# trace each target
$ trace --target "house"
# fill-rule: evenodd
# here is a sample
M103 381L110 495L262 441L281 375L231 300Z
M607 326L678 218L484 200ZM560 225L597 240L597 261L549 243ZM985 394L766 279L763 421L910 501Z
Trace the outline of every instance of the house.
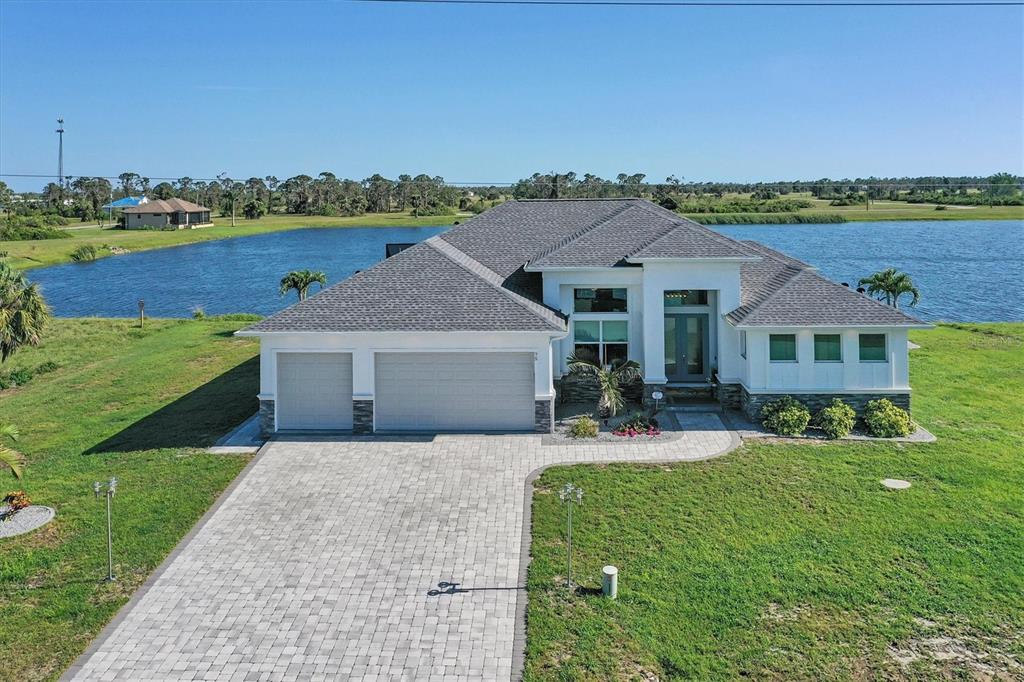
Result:
M211 209L179 198L166 199L155 199L127 207L123 211L126 229L183 229L212 226Z
M445 431L501 430L549 432L552 428L556 392L569 387L566 358L574 352L589 354L604 365L631 358L642 366L644 400L657 391L715 386L715 398L755 417L764 401L789 393L815 407L838 395L860 410L869 399L884 397L909 410L907 330L928 325L819 275L811 266L754 242L733 240L649 202L640 199L510 201L398 254L238 333L261 338L260 422L262 430Z

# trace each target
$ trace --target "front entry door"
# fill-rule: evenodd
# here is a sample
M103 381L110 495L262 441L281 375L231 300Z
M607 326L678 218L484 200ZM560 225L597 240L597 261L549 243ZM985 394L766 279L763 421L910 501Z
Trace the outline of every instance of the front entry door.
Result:
M665 358L666 376L670 382L704 382L708 380L710 369L707 362L708 336L708 315L704 313L697 314L665 314Z

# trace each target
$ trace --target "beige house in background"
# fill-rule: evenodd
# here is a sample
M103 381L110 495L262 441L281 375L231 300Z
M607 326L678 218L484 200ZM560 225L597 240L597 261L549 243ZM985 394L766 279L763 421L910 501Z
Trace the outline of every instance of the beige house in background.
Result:
M123 210L125 229L187 229L212 226L211 209L179 198L163 200L155 199Z

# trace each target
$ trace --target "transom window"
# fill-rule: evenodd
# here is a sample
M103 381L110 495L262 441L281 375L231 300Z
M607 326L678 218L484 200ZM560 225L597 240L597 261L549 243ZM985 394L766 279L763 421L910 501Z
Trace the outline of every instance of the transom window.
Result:
M886 334L859 334L859 360L862 362L884 362L887 360L886 355Z
M664 307L674 307L692 305L708 305L708 290L668 290L664 292Z
M591 320L574 320L574 351L577 357L597 363L603 366L616 365L626 361L628 352L628 322L623 320L609 320L605 321Z
M581 313L627 313L627 290L623 288L576 288L574 292L574 312Z
M814 334L814 358L815 362L842 362L841 345L841 335L837 334Z
M770 361L775 362L795 362L797 359L796 334L770 334L769 341Z

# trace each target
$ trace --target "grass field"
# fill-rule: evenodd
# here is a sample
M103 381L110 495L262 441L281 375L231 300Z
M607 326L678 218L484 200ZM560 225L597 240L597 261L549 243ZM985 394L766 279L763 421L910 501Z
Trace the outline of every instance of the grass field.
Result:
M1024 354L1024 324L949 325L911 335L923 347L910 353L916 418L939 437L935 444L747 445L717 460L667 466L577 466L550 469L540 477L533 504L532 562L528 580L527 680L694 679L1024 679ZM569 480L585 489L584 505L574 517L574 578L590 591L599 587L601 565L618 565L620 598L612 603L590 592L569 596L561 584L565 570L564 513L554 492ZM899 493L882 489L880 478L909 478L914 487Z
M829 200L816 199L808 193L793 193L783 198L812 201L813 206L795 211L798 216L839 216L845 221L895 221L918 220L1024 220L1024 206L947 206L942 210L938 210L935 204L912 204L900 201L879 200L872 202L868 211L864 205L848 206L831 206ZM779 214L744 213L739 223L772 223L780 218ZM710 224L715 223L715 216L720 216L727 225L731 214L699 214L689 213L688 217L698 222L704 221ZM727 195L726 198L733 197L749 198L749 195Z
M250 235L308 227L400 227L446 225L458 220L465 220L469 215L414 217L406 213L369 214L355 217L336 217L281 215L268 216L255 220L236 218L236 227L231 227L229 218L214 218L215 227L172 231L103 229L96 227L83 227L71 222L68 232L71 236L65 239L18 241L0 241L0 252L6 251L10 258L9 262L13 267L24 269L69 262L71 253L82 244L92 244L98 247L115 246L135 251L145 250L196 242Z
M203 449L256 410L258 383L257 342L231 336L241 322L150 320L143 331L127 320L60 320L52 321L41 347L19 351L3 368L33 368L50 359L60 365L55 371L37 376L25 386L0 393L0 421L16 424L22 431L17 447L29 457L24 480L19 483L2 471L1 491L23 487L36 503L55 507L58 517L41 531L0 541L0 680L53 680L85 647L245 465L247 457L204 454ZM115 583L107 583L104 504L94 499L91 484L115 476L121 481L114 501Z

